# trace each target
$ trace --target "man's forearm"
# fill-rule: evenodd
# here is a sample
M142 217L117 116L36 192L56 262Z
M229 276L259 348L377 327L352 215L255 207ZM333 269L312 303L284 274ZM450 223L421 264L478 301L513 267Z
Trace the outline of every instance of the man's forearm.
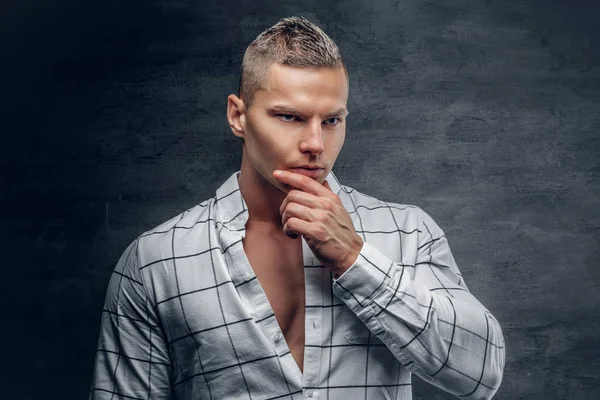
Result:
M500 326L491 314L462 286L445 282L441 288L431 288L412 279L409 271L414 266L401 266L393 262L372 246L366 244L357 263L334 284L334 291L356 314L363 322L390 350L407 369L434 385L460 397L471 399L490 399L500 385L504 363L504 342Z

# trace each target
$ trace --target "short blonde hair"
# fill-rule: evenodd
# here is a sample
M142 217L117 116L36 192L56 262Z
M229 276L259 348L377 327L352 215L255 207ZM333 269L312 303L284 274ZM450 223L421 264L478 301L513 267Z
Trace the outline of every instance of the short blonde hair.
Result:
M262 32L246 49L242 63L239 91L240 98L244 100L248 108L251 104L255 92L266 84L268 77L268 69L273 64L277 64L303 68L343 68L347 75L347 71L337 46L330 37L317 26L303 17L290 17L281 19L278 23Z

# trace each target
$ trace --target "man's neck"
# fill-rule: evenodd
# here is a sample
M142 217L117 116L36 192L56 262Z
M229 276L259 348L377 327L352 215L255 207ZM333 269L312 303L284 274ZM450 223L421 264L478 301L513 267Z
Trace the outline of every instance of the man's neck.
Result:
M281 221L281 215L278 210L286 196L286 194L266 180L250 165L243 160L240 175L238 180L241 192L249 212L248 226L254 226L259 225L277 229L281 231L283 227Z

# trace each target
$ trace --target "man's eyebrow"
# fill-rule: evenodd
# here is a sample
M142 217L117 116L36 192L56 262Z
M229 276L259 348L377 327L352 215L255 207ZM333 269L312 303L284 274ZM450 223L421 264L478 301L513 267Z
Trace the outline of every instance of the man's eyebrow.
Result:
M296 109L290 106L284 105L274 105L269 107L268 106L268 111L272 113L291 114L298 115L302 115L303 113ZM329 118L341 116L346 117L349 113L345 107L341 107L335 111L326 115L326 118Z
M300 112L292 107L284 105L274 105L269 107L268 106L268 111L273 113L290 114L301 114Z
M327 118L340 116L345 117L350 114L349 113L348 110L344 107L342 107L340 108L334 112L328 115Z

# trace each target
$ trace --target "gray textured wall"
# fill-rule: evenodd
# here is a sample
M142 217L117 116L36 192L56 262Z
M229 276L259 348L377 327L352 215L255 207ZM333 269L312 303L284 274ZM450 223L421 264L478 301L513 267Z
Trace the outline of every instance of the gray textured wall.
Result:
M549 0L371 1L362 0L293 2L287 1L118 1L3 1L0 19L2 114L0 241L2 248L2 309L0 391L2 399L79 399L87 396L103 298L110 273L122 251L135 236L212 195L221 182L239 167L240 150L225 121L226 95L236 90L238 66L245 46L263 29L287 15L303 14L322 26L341 47L352 79L348 141L334 169L343 183L388 201L417 204L430 213L445 230L469 287L503 324L508 349L505 377L496 399L596 399L600 396L599 284L600 174L600 7L584 1ZM448 399L452 397L417 382L415 399Z

